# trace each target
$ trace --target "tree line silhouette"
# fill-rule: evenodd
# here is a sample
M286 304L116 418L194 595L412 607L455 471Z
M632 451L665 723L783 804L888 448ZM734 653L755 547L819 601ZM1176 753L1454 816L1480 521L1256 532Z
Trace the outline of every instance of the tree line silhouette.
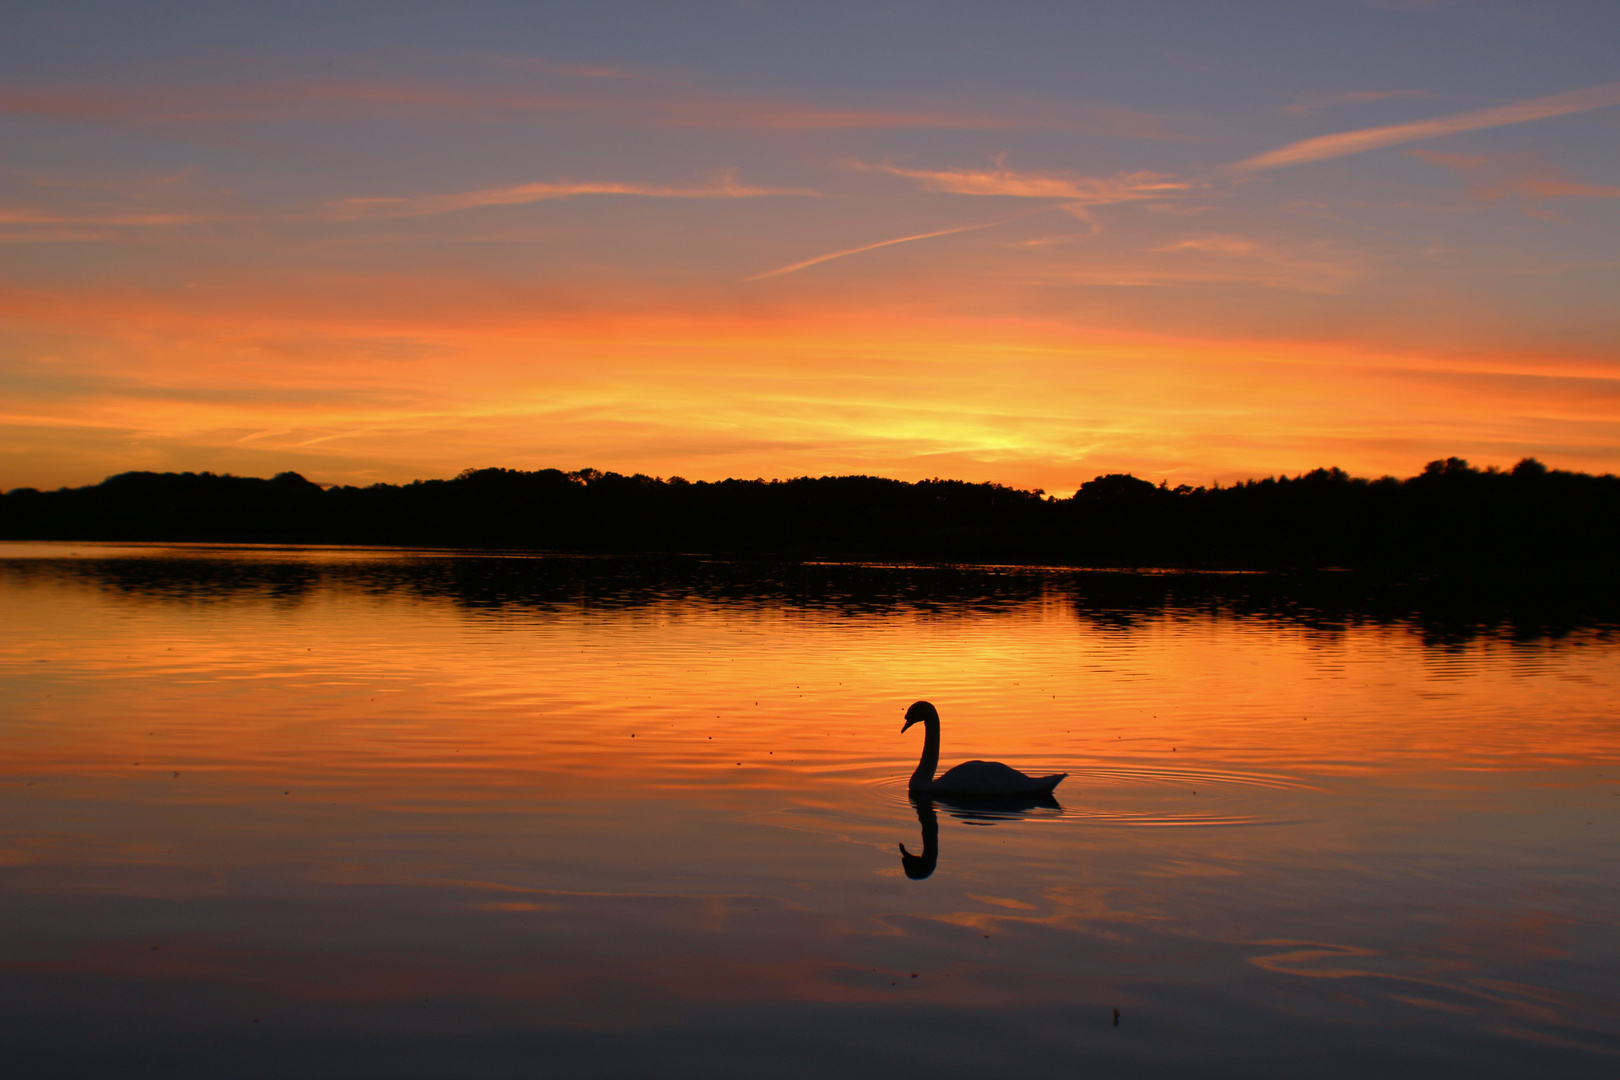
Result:
M1432 569L1608 571L1620 516L1620 478L1549 469L1530 457L1508 470L1478 469L1454 457L1431 462L1413 478L1356 478L1337 468L1208 487L1170 487L1123 474L1100 475L1066 499L997 484L934 479L915 483L869 476L704 482L585 470L469 469L453 479L324 488L288 471L267 479L198 473L125 472L91 486L44 491L20 487L0 496L0 539L372 544L621 553L689 553L806 558L1045 563L1103 566L1337 566Z

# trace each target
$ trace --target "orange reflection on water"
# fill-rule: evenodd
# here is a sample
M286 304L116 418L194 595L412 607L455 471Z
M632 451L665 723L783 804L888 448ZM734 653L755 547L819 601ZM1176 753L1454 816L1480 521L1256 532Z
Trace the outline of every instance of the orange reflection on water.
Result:
M1448 767L1523 768L1614 760L1616 668L1611 651L1567 642L1508 643L1492 639L1449 650L1419 648L1408 627L1364 626L1329 632L1256 621L1149 612L1120 628L1051 587L999 610L832 612L702 598L655 598L639 606L471 609L448 598L397 597L339 579L291 597L260 589L228 597L132 595L39 576L6 579L4 601L18 632L7 640L15 754L32 769L132 775L138 769L373 786L423 774L478 775L478 784L599 784L609 777L628 787L780 787L908 773L921 736L899 731L902 711L915 698L933 699L945 718L945 759L992 755L1039 768L1160 767L1182 770L1213 763L1310 772Z
M1615 728L1617 653L1598 630L1516 644L1491 634L1441 649L1403 623L1347 620L1334 631L1218 607L1100 604L1061 575L1003 573L927 594L874 586L917 571L874 571L869 591L829 594L732 567L705 578L598 580L566 569L538 584L500 560L369 553L143 551L119 558L13 558L0 564L6 756L0 874L14 932L0 974L20 987L71 986L80 1013L132 981L151 992L153 1023L191 1032L167 997L205 986L230 1006L318 1023L319 1009L423 1009L423 1030L466 1031L469 1001L489 1025L541 1022L573 1029L636 1028L757 1007L936 1010L937 1015L1036 1015L1048 1005L1101 1010L1193 994L1213 1025L1231 1008L1290 1033L1303 1020L1266 1002L1303 995L1334 1018L1451 1016L1464 1043L1485 1028L1529 1024L1544 1037L1620 1047L1614 1003L1570 967L1615 945L1615 863L1593 859L1620 839ZM925 880L899 858L927 829L903 788L922 741L900 718L915 698L934 700L944 717L945 763L985 756L1034 772L1068 771L1055 807L997 816L940 802Z

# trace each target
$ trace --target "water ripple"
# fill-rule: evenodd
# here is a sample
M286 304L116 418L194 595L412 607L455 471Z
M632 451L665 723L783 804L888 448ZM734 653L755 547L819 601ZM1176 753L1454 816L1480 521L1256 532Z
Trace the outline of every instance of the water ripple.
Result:
M1069 793L1056 792L1056 805L1010 809L976 801L956 805L940 796L933 799L937 809L948 815L975 824L1022 820L1037 821L1063 820L1130 827L1218 827L1289 824L1298 819L1257 813L1235 812L1224 807L1213 810L1181 811L1162 805L1172 798L1179 801L1193 794L1207 803L1240 798L1248 791L1317 791L1322 790L1300 779L1284 775L1208 769L1172 769L1131 766L1082 766L1069 768ZM887 805L913 807L906 776L895 775L872 782L872 789ZM1097 799L1098 789L1123 796L1133 806L1111 805ZM1077 799L1090 796L1084 804Z

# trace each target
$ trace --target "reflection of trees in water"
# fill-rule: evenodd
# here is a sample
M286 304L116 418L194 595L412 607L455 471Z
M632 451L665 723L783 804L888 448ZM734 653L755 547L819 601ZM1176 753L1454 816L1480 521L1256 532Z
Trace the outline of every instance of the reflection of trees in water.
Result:
M205 556L190 557L159 557L0 560L0 571L15 580L41 584L51 581L66 580L86 583L114 594L144 601L198 603L260 598L283 602L300 602L331 583L322 566L302 561L250 562L227 557Z
M735 562L690 558L536 557L442 553L254 551L104 558L0 560L0 570L15 580L79 580L111 593L149 601L194 603L249 598L296 604L322 590L446 601L473 612L507 615L597 608L609 610L691 603L721 608L798 611L850 616L908 613L950 618L1008 616L1053 602L1069 605L1083 623L1101 631L1125 634L1161 620L1258 622L1335 634L1360 626L1409 628L1431 647L1444 648L1482 639L1528 642L1585 634L1612 639L1620 630L1620 598L1605 589L1549 588L1534 580L1428 580L1343 572L1247 573L1094 571L997 567Z
M1482 639L1522 642L1560 639L1579 632L1610 640L1620 632L1620 595L1607 588L1585 589L1569 580L1550 584L1539 578L1470 578L1430 579L1334 571L1229 574L1220 573L1076 574L1071 600L1080 619L1098 630L1128 632L1145 623L1165 619L1259 622L1335 635L1362 626L1400 627L1418 634L1426 646L1444 648Z

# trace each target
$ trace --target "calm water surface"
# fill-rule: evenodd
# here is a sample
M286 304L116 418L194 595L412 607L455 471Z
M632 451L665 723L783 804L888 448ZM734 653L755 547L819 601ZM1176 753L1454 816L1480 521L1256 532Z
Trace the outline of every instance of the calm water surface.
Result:
M0 1066L8 1076L598 1077L1060 1076L1616 1076L1620 1067L1620 648L1612 626L1437 628L1414 618L1245 603L1245 580L875 567L770 568L390 552L0 544ZM923 697L941 709L945 765L976 756L1069 775L1049 807L914 805L904 790L922 732L900 732L903 709Z

